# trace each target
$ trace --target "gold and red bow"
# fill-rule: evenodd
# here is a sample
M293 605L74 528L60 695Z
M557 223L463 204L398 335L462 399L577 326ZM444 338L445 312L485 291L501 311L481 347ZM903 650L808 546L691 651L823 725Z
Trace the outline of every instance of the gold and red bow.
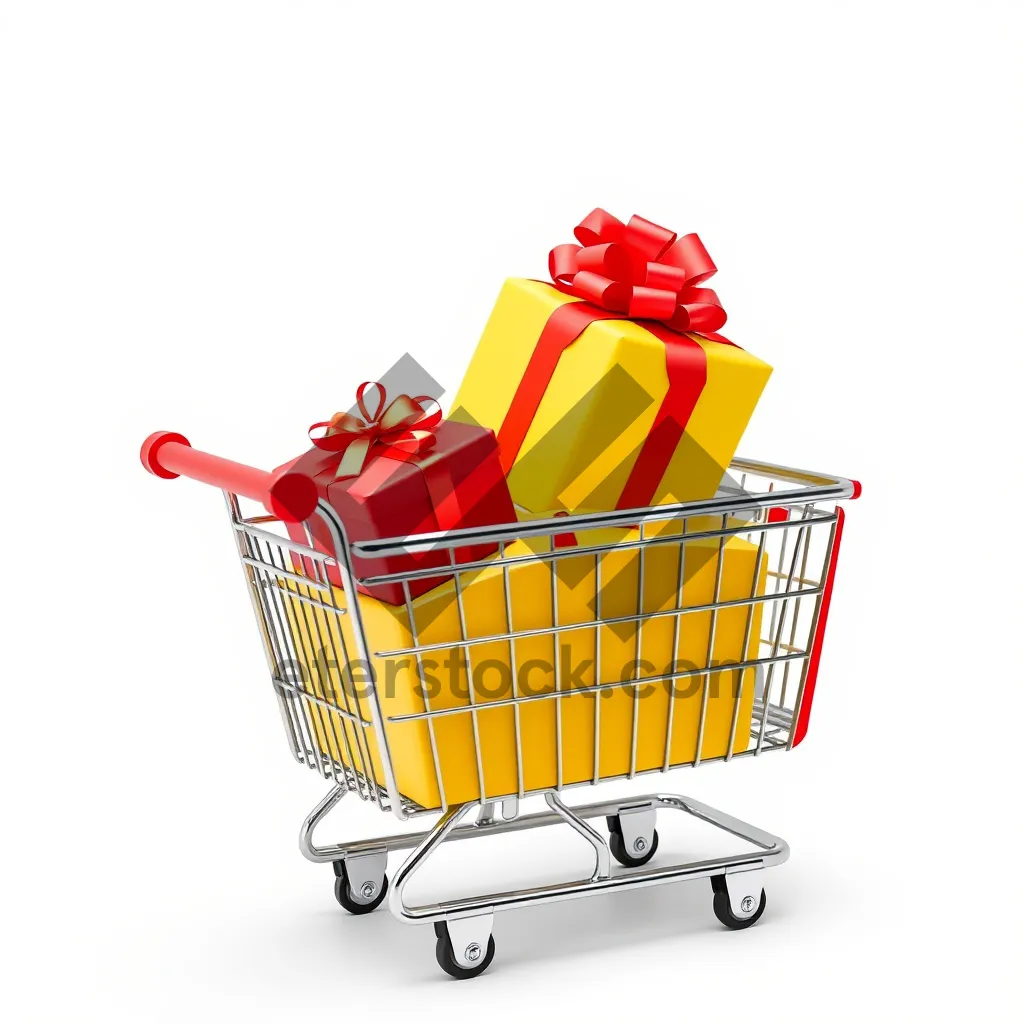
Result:
M583 299L607 311L618 312L631 319L656 319L675 331L716 332L724 325L727 316L714 290L698 286L712 276L717 269L696 233L680 236L639 216L632 216L626 225L601 208L594 209L573 231L580 245L568 243L557 246L549 252L549 273L561 291Z
M337 412L330 420L316 423L309 428L309 437L315 446L323 451L343 453L335 475L339 479L359 475L374 449L380 448L379 454L401 457L400 453L416 453L431 448L436 442L435 431L442 418L440 406L430 413L424 405L437 405L437 401L427 396L410 397L401 394L388 405L385 388L378 382L363 382L356 391L356 404L362 419L348 412ZM372 414L363 398L370 387L377 388L378 401ZM325 430L315 437L314 431Z

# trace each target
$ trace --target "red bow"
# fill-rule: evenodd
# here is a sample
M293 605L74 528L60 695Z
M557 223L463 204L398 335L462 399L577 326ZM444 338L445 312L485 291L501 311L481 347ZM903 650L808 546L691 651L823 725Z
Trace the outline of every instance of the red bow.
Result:
M573 231L581 245L561 244L549 253L549 273L560 290L583 299L607 311L618 312L631 319L652 319L661 321L674 331L716 332L724 325L727 316L714 290L697 286L712 276L717 269L696 233L682 236L635 215L626 225L601 208L596 208Z
M336 472L336 478L356 476L361 473L373 448L381 444L398 452L415 453L431 448L436 442L434 431L442 419L441 408L429 414L422 403L438 404L428 396L411 397L402 394L386 406L386 391L379 382L363 382L356 391L356 402L363 419L346 412L338 412L330 420L316 423L309 428L309 438L318 449L343 453ZM365 390L370 387L377 387L379 398L375 411L371 414L364 401ZM314 436L313 432L322 428L328 428L322 435Z

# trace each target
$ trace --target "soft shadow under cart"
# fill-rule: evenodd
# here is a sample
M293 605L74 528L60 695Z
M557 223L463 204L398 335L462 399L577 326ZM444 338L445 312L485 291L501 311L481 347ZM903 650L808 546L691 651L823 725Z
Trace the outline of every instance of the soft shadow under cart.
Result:
M306 480L263 472L195 450L180 434L160 432L147 439L141 455L146 468L160 477L188 476L222 489L289 743L295 760L322 775L332 787L301 825L300 848L309 861L333 864L337 901L354 915L372 911L385 900L398 921L434 925L438 964L457 979L484 972L494 956L493 917L499 911L686 879L710 878L714 913L729 929L747 928L764 912L763 869L784 862L790 853L784 840L690 798L665 793L570 806L561 795L570 789L682 767L792 750L806 735L844 523L843 501L860 495L856 481L737 459L714 499L621 512L568 516L386 540L350 541L343 523ZM594 850L590 876L425 905L409 904L406 884L441 844L556 824L567 824ZM426 657L456 647L468 669L484 651L509 650L511 689L484 695L470 682L463 701L439 706L423 691L422 706L396 710L378 677L381 658L406 659L421 674ZM685 813L745 840L745 853L681 864L658 856L657 817L661 811ZM428 830L318 846L313 832L328 813L351 794L402 820L440 815ZM516 683L517 645L558 644L586 634L596 653L596 667L586 680L563 685L555 656L553 684L526 692ZM713 705L715 632L736 615L744 620L742 656L727 667L738 683L721 728L729 741L706 757ZM347 600L361 586L398 583L405 589L404 641L386 650L378 647L362 600ZM433 641L410 593L410 582L444 572L450 581L455 634ZM515 580L527 565L550 576L546 625L522 626ZM674 653L696 622L707 654L701 664L650 665L642 655L659 629ZM354 560L444 551L447 565L375 577L358 577ZM630 557L637 596L628 613L602 606L609 559ZM742 543L753 555L750 593L724 595L721 582L728 545ZM572 562L589 574L594 597L565 622L561 570ZM629 678L602 679L601 644L615 642L613 635L636 646ZM484 631L467 626L474 578L489 578L496 620ZM647 603L644 584L667 551L677 560L679 577L666 598ZM709 593L688 598L687 548L711 551ZM446 736L463 726L467 774L460 790L445 773ZM404 744L415 729L426 771L416 798L402 788L409 772ZM618 760L613 765L604 751L612 701L627 701ZM696 740L680 751L680 707L691 717ZM640 695L655 691L668 693L653 720ZM287 522L306 522L308 544L297 543L282 527ZM287 668L307 664L312 648L332 654L307 672ZM521 806L529 797L542 797L548 809L525 814ZM388 855L411 850L389 880ZM483 544L494 550L484 558L465 557ZM500 716L506 739L499 750L495 722ZM472 784L472 800L449 797ZM569 763L585 750L586 771ZM327 533L332 551L313 542Z

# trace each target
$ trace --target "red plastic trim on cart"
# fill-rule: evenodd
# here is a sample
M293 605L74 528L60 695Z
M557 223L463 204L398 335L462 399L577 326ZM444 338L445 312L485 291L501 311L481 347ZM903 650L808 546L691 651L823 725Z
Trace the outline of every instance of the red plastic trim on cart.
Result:
M796 724L793 745L798 745L806 736L820 660L834 582L845 518L844 510L840 505L837 509L837 518L832 550L823 589L816 632L812 644L804 690L799 716ZM859 497L862 489L859 482L853 480L854 490L852 498Z
M286 470L270 473L194 449L183 435L166 431L157 431L150 435L141 446L140 458L144 467L151 473L166 480L184 476L259 502L279 520L301 522L308 518L317 507L318 495L315 483L307 476Z

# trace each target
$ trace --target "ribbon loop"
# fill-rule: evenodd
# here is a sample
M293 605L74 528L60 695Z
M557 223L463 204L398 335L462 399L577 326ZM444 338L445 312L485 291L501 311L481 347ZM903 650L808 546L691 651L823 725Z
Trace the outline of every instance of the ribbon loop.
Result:
M410 397L401 394L388 405L385 388L378 382L363 382L356 391L356 405L363 419L346 412L338 412L330 420L316 423L309 428L309 438L318 449L341 454L335 479L358 476L377 447L381 455L398 457L396 453L414 453L430 449L436 442L435 430L442 420L442 411L436 400L427 396ZM376 388L378 399L374 412L370 412L364 397L370 387ZM429 413L426 406L432 404L437 407ZM314 436L314 432L322 429L325 433Z
M667 321L673 316L677 307L677 297L674 292L666 290L642 286L632 287L628 310L631 319L649 319Z
M549 273L553 281L569 285L577 271L576 254L581 250L581 246L568 243L556 246L549 254Z
M626 225L599 207L581 221L574 233L580 245L568 243L557 246L549 252L549 274L559 289L610 312L621 313L632 319L658 320L675 331L716 331L726 323L726 314L714 290L695 287L710 278L717 269L696 233L680 235L634 214Z
M619 243L602 243L604 244L583 247L575 253L575 260L578 271L592 271L619 281L627 281L631 280L633 263L628 248Z
M662 261L666 264L682 269L686 274L686 284L697 285L708 279L716 272L717 268L700 239L694 232L677 239L663 254Z
M681 268L666 264L653 262L648 262L646 266L645 283L648 287L666 289L677 295L686 284L686 272Z
M647 260L656 261L662 254L676 239L676 234L644 218L633 215L627 225L625 235L625 243L646 256Z
M371 422L377 419L385 405L386 401L386 391L381 383L369 381L361 383L357 389L356 396L357 405L363 417L366 422ZM375 412L372 415L368 410L364 400L364 396L367 389L373 387L377 388L378 402Z
M606 310L624 313L628 311L630 300L630 286L623 282L618 282L607 277L588 271L580 271L573 279L572 293L593 303Z
M620 241L624 238L627 226L603 209L597 207L581 221L574 231L575 236L583 246Z

